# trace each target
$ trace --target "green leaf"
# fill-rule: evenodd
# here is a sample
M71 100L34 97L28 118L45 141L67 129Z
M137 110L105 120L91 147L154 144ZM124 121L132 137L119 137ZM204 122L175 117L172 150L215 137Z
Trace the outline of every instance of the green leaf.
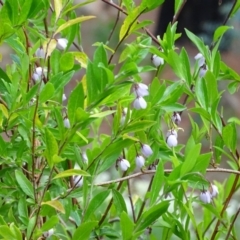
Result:
M157 169L155 173L153 181L152 186L150 193L150 201L149 205L151 206L156 203L156 201L159 195L160 191L163 186L164 182L164 170L162 161L160 159L160 162L158 164Z
M47 219L44 223L41 228L42 231L44 232L50 230L50 229L55 227L59 222L59 217L56 215L51 216L49 219Z
M72 126L73 125L76 123L76 110L79 108L84 108L84 101L85 97L82 83L79 83L74 89L71 93L69 97L68 104L68 117Z
M208 93L206 83L204 79L197 79L196 82L196 86L195 91L198 101L200 105L203 109L208 110L209 101L208 97Z
M60 70L66 72L64 71L68 71L72 69L73 69L74 65L74 55L72 53L68 52L64 53L62 56L61 54L60 61Z
M115 110L107 110L107 111L96 113L95 113L89 116L92 118L102 118L106 116L110 115L116 112Z
M55 89L54 88L53 84L49 82L43 87L43 88L41 92L39 97L39 101L40 103L45 102L49 100L53 97Z
M237 139L236 126L234 122L233 122L229 124L228 124L223 128L223 132L222 134L223 140L225 144L230 150L234 152L236 151Z
M28 0L24 1L23 7L22 5L21 7L21 11L19 19L18 24L21 24L26 21L30 12L30 11L32 4L32 0Z
M150 208L144 212L138 220L136 224L136 226L134 230L135 233L140 231L144 230L152 224L162 215L166 212L169 206L169 202L167 201L162 201L162 202L155 205Z
M188 150L190 151L185 152L185 159L182 165L181 170L181 176L182 176L191 171L194 167L198 157L200 153L201 147L201 143L197 144L190 149Z
M42 202L41 205L46 205L50 206L56 210L64 214L65 214L65 210L61 202L57 200L52 200L50 201Z
M164 4L162 3L166 0L150 0L152 1L146 0L142 0L140 5L140 9L144 10L144 13L148 12L156 8L162 4Z
M90 235L93 230L98 224L98 222L96 221L91 221L83 223L82 223L76 230L73 235L72 240L88 240L90 236Z
M53 164L53 159L54 155L58 155L58 145L56 140L54 136L50 130L46 128L45 129L45 138L46 148L45 155L47 159L49 165L52 169L54 162Z
M155 124L157 123L154 121L147 120L143 120L141 121L134 122L132 123L127 125L125 129L122 130L122 134L129 133L129 132L133 132L142 131L149 128Z
M90 176L90 174L85 171L78 169L69 169L67 170L66 170L62 172L57 174L53 179L55 179L67 177L76 175L85 176Z
M13 232L12 234L12 232L8 226L2 225L0 227L0 235L6 239L6 240L9 239L15 239L15 236Z
M230 29L234 29L233 28L232 26L221 26L217 28L214 33L213 41L216 42L219 38L223 36L226 31Z
M63 7L62 4L62 0L54 0L54 8L56 15L56 20L57 22L60 15L61 11Z
M58 28L54 34L54 36L58 33L67 28L75 24L77 24L90 19L95 18L95 16L82 16L84 17L80 17L70 20L67 22L63 24Z
M110 192L110 190L105 190L107 191L103 191L94 196L91 200L86 210L84 217L83 216L84 222L87 222L91 216L93 214L94 214L97 209L101 206L108 196Z
M19 231L19 227L18 229L14 223L11 223L10 225L10 229L12 233L13 233L15 237L14 236L14 240L22 240L22 235L20 229Z
M33 217L29 219L29 223L27 227L27 239L30 239L30 235L35 225L36 221L36 216L33 216Z
M16 180L22 190L25 194L33 199L34 199L34 193L32 184L21 171L17 170L15 170L15 174Z
M125 240L130 240L132 239L132 235L134 228L134 224L132 220L130 218L126 212L122 212L120 218L120 224L122 232L122 239Z
M122 195L123 194L120 194L117 190L113 189L112 188L113 202L116 207L118 213L119 211L120 213L125 212L127 213L127 209L126 204Z

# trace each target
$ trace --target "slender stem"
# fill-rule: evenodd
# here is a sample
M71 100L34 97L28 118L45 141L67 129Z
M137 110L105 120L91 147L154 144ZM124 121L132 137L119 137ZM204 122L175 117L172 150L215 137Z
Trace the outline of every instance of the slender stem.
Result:
M141 216L145 206L148 199L147 195L148 193L151 189L154 177L153 175L152 177L149 184L148 188L145 195L144 200L142 204L138 214L137 221L138 221Z
M132 199L131 190L130 186L130 182L131 181L127 180L128 192L130 202L133 218L134 224L136 221L136 219L134 207Z
M109 211L111 207L113 202L113 198L112 198L109 203L103 215L98 224L100 227L106 218ZM119 191L123 183L124 182L119 182L119 184L117 188L117 191ZM126 175L126 172L124 172L123 177Z
M240 208L239 208L234 217L228 230L227 236L226 236L225 240L228 240L232 229L237 218L240 212Z
M179 9L175 15L173 16L172 25L176 22L185 5L187 1L188 0L184 0L181 5Z
M132 174L133 175L128 175L128 176L112 180L96 184L96 186L104 186L109 185L113 183L121 182L134 178L144 175L153 174L155 174L156 170L148 170L144 171ZM216 172L220 172L224 173L235 174L235 175L240 176L240 170L236 170L221 168L210 168L205 171L209 173ZM172 169L166 169L165 168L164 173L170 173L174 170Z

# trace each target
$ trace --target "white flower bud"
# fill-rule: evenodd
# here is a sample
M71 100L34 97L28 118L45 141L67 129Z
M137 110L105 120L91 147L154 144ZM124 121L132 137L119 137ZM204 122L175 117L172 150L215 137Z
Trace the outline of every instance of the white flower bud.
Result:
M217 196L219 193L218 188L215 184L214 186L212 183L209 189L210 194L212 198Z
M138 168L142 168L144 166L145 162L145 160L143 156L140 156L138 155L135 160L136 164L136 165Z
M199 72L199 76L200 78L204 77L208 69L207 64L206 66L205 64L201 66Z
M155 67L159 67L159 66L164 64L164 59L154 54L151 59L153 64L154 64Z
M199 199L200 197L200 200L204 203L211 203L211 196L209 192L210 191L207 191L203 190L200 194Z
M58 39L57 40L57 48L60 50L65 50L67 46L68 42L69 41L65 38L60 38Z
M172 134L173 135L168 136L166 140L168 146L171 147L176 147L178 143L176 136Z
M35 53L36 57L41 58L45 58L45 52L43 48L41 47L37 49Z
M64 127L66 128L70 128L70 122L68 118L65 118L64 121Z
M204 56L200 53L198 53L194 58L197 62L198 60L198 66L201 67L205 64L205 60Z
M43 73L44 75L44 77L47 72L47 70L45 67L44 69L41 67L37 67L34 72L32 77L35 82L39 81L40 80L41 80Z
M133 107L138 110L141 109L146 109L147 105L147 103L144 99L143 97L137 97L134 101L133 103Z
M66 99L67 101L67 98L65 94L63 94L62 97L62 101L63 103Z
M166 139L167 138L171 135L174 135L177 139L178 136L177 131L172 129L170 131L169 129L166 135Z
M130 164L128 160L124 159L119 159L118 161L118 165L122 171L127 171L127 170L130 166Z
M54 233L54 229L51 229L43 233L43 236L46 238L52 236Z
M83 162L87 164L88 162L88 157L85 151L84 153L83 151L82 156Z
M153 152L150 146L146 144L142 144L142 146L141 150L144 156L148 157L153 154Z
M139 84L135 84L134 87L133 91L135 95L135 96L140 97L148 96L149 94L148 87L147 85L142 83L137 83Z
M181 121L181 117L179 113L175 112L174 112L172 117L172 121L177 125L179 125Z

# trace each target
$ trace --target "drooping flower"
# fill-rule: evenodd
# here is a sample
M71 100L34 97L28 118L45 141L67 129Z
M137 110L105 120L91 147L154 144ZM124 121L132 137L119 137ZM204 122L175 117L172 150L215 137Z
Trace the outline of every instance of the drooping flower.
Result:
M169 147L173 147L177 146L178 143L177 138L178 137L177 132L176 130L172 130L172 129L168 131L166 135L166 142Z
M45 52L43 48L44 47L41 47L37 49L35 53L36 57L39 58L45 58Z
M205 64L201 66L199 72L199 76L200 78L204 77L208 69L207 65Z
M43 73L44 75L47 71L48 70L44 68L44 69L41 67L37 67L34 72L32 77L35 82L39 82L37 81L41 80Z
M143 97L138 97L134 100L133 105L133 107L138 110L141 109L146 109L147 105L147 103Z
M153 154L153 152L150 146L146 144L142 144L141 147L141 151L145 157L148 157Z
M209 188L209 192L211 196L211 198L213 198L217 196L219 192L218 189L219 188L215 185L211 184Z
M177 125L179 125L181 121L181 117L179 113L175 112L174 112L172 116L172 121Z
M204 203L209 204L207 203L211 203L211 193L210 195L209 191L204 190L202 191L201 192L199 196L199 199Z
M43 235L46 239L47 238L53 235L54 233L54 229L52 229L54 228L50 229L47 231L43 233Z
M199 53L193 58L198 62L198 66L201 67L205 64L205 60L204 56L200 53Z
M164 64L164 59L154 54L151 59L153 64L154 64L155 67L159 67L159 66Z
M64 127L66 128L70 128L70 122L68 118L65 118L64 121Z
M127 171L127 170L130 166L130 164L128 160L121 158L117 160L119 161L117 162L118 164L118 168L119 166L122 171Z
M68 40L65 38L61 38L57 39L57 48L60 50L65 50L68 44Z
M143 156L139 155L138 154L135 160L136 164L136 165L138 168L142 168L144 166L145 162L145 160Z
M149 94L148 87L147 85L142 83L137 83L139 84L135 84L133 90L134 94L138 97L142 97L150 95Z

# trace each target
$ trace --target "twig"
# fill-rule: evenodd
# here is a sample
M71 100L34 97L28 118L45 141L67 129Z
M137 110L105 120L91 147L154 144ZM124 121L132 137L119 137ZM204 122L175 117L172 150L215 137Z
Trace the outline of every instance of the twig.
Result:
M179 16L185 5L187 1L188 0L184 0L181 5L179 9L175 15L173 16L172 25L176 22Z
M108 185L110 184L125 181L134 178L144 175L153 174L155 174L156 170L148 170L146 171L140 172L120 178L113 180L108 181L96 184L94 185L99 186L103 186ZM214 172L220 172L225 173L234 174L238 176L240 176L240 169L239 171L230 169L220 168L210 168L205 170L209 173ZM172 169L166 169L165 168L164 173L170 173L174 170Z
M228 240L232 229L237 218L240 212L240 208L239 208L234 217L228 230L227 236L226 236L225 240Z
M133 218L134 224L136 222L136 218L135 214L134 207L132 199L131 190L130 186L130 182L131 181L127 180L128 193L131 207Z

